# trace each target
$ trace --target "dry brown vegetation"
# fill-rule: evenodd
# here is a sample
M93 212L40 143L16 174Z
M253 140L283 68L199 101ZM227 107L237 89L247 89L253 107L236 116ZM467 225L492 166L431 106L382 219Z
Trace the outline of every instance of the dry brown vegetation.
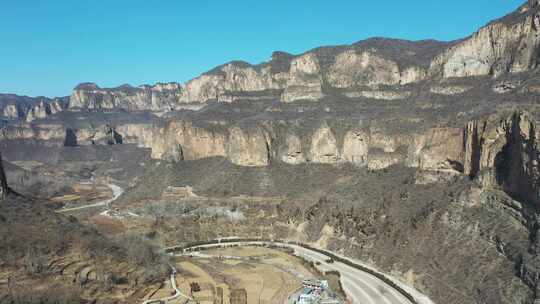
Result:
M317 273L312 273L309 268L303 265L301 260L294 256L287 250L274 249L262 247L229 247L224 248L204 250L204 254L209 254L215 258L187 258L183 257L177 259L177 267L180 272L179 284L182 290L190 290L189 285L195 282L201 287L201 291L191 294L200 303L215 303L220 301L249 304L256 303L281 303L294 291L301 287L302 278L317 276Z
M99 234L96 230L81 225L76 218L57 214L50 210L23 198L11 197L0 205L0 287L0 303L82 303L86 300L105 299L120 303L127 301L133 297L140 299L154 286L164 280L170 271L167 258L147 239L134 235L120 235L112 239Z

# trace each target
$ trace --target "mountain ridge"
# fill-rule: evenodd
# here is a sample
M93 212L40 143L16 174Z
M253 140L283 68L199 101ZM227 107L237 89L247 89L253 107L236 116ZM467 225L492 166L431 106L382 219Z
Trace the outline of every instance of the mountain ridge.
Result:
M414 40L401 39L397 38L372 37L349 44L320 46L298 54L292 54L281 51L274 51L270 60L254 64L239 60L233 60L217 66L184 83L171 82L167 84L174 84L186 90L188 85L200 78L209 75L222 75L228 73L223 69L228 66L241 69L253 69L259 72L266 67L280 66L281 69L273 70L271 74L278 74L287 70L293 60L312 53L317 56L322 66L326 64L328 60L333 61L339 53L352 50L359 52L375 49L382 57L396 62L400 68L404 69L411 66L419 67L427 70L425 74L437 74L431 70L436 69L435 58L450 50L455 46L474 38L480 32L495 25L512 26L521 23L527 23L529 18L538 18L539 7L537 2L531 0L520 6L513 12L489 22L478 30L467 37L450 41L440 41L432 39ZM80 90L91 89L93 85L100 89L108 91L125 90L127 86L134 88L152 87L163 83L149 84L142 84L135 87L131 85L124 85L108 88L102 88L91 82L85 82L74 87L74 91ZM202 97L197 95L199 100L187 98L188 102L207 102L211 96ZM492 69L486 72L476 73L474 75L487 75L493 73ZM416 81L426 79L424 76L414 80ZM467 75L457 74L458 78ZM533 47L537 48L537 40ZM277 53L281 56L273 56ZM186 99L178 101L186 102Z

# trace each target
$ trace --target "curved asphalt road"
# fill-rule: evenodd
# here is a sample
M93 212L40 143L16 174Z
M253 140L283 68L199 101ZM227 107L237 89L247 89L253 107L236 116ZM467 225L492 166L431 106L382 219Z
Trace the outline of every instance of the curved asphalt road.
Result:
M322 263L319 267L322 271L339 271L341 275L341 282L346 293L352 303L392 304L410 304L411 302L400 293L379 279L367 273L337 261L330 264L325 262L329 257L299 246L291 245L297 255L312 261Z
M295 255L303 258L309 261L320 262L317 266L321 271L338 271L341 275L341 281L343 288L351 302L355 304L411 304L411 302L396 290L379 279L367 273L337 261L333 263L325 263L328 257L320 253L296 245L276 242L277 244L291 248L295 250ZM225 244L229 245L256 245L267 244L267 242L234 242ZM216 247L224 244L210 244L192 247L194 248L207 247Z
M165 298L159 299L150 299L143 302L143 304L157 303L161 303L162 302L166 303L175 299L179 297L182 297L188 300L188 302L193 300L192 298L182 293L178 287L177 286L175 277L177 272L176 268L174 266L170 265L172 272L170 276L171 287L175 290L175 294L171 296Z
M64 208L57 210L56 211L56 212L61 213L69 212L71 211L75 211L88 208L97 207L108 206L124 193L124 189L116 185L112 184L108 184L109 188L112 190L113 194L112 198L106 200L91 204L77 207L69 208Z

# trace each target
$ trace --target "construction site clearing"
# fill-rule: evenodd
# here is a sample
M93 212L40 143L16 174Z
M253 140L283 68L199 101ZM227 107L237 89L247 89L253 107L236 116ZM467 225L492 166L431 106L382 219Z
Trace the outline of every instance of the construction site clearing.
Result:
M311 279L307 279L303 281L301 288L290 296L289 297L287 303L290 304L340 304L344 303L331 289L327 280Z

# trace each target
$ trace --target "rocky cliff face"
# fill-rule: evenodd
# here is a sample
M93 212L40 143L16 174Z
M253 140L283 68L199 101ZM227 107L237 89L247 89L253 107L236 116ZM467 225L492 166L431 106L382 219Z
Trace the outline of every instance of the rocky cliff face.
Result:
M71 147L89 145L109 145L127 143L132 143L142 145L140 142L145 140L144 125L134 124L136 125L127 124L119 126L118 128L126 137L125 139L116 129L117 127L108 124L103 124L78 128L69 127L62 124L36 124L23 122L16 125L12 125L4 127L0 136L0 140L7 141L25 141L38 142L46 146L56 147L63 146L67 146ZM137 136L133 138L133 129L137 129Z
M379 85L400 85L418 82L426 78L429 62L435 55L437 50L440 50L447 44L433 41L410 42L406 41L377 38L360 42L351 46L341 47L329 47L312 50L297 56L276 52L268 62L257 65L252 65L242 62L232 62L219 67L188 82L184 87L182 102L230 101L227 97L231 93L264 91L271 90L282 90L281 101L290 102L301 100L318 100L322 98L326 88L353 89L361 87L371 87Z
M66 134L66 130L61 124L39 125L35 125L28 123L24 122L16 125L8 125L2 129L2 140L37 140L49 143L50 144L54 144L59 141L62 142L64 139Z
M160 111L170 111L178 104L182 95L182 88L180 84L175 83L161 84L157 84L153 86L144 85L137 88L126 85L117 88L109 89L103 89L92 83L86 83L80 85L75 88L70 98L69 107L71 109L107 110L116 109L121 109L131 111L143 110Z
M291 164L312 163L330 164L349 163L362 167L368 167L372 169L382 169L395 164L401 164L424 169L438 169L461 170L461 166L454 167L453 163L462 163L463 151L463 130L458 128L435 128L419 134L387 134L382 130L373 127L359 128L333 128L323 121L301 131L295 131L294 121L288 124L282 122L262 121L249 127L215 125L198 127L191 122L173 120L162 126L154 126L151 138L147 136L142 145L152 149L152 157L160 159L191 160L218 156L228 158L232 163L242 166L266 166L275 161Z
M26 121L31 122L37 119L42 119L46 118L51 115L55 114L64 110L65 108L65 103L59 99L55 99L48 102L41 100L36 104L29 109L26 113Z
M164 124L121 126L113 130L123 138L130 138L130 142L152 149L153 158L178 161L202 159L212 157L223 157L240 166L268 166L274 162L281 162L294 165L306 163L331 164L347 163L376 170L398 164L440 174L458 175L462 173L479 180L486 187L502 189L527 201L538 202L539 178L536 121L525 111L506 115L495 115L472 121L461 127L434 127L421 132L394 134L373 126L343 128L332 126L324 121L297 132L293 123L262 121L250 126L226 125L198 125L191 121L173 120ZM108 138L105 132L101 138ZM82 138L90 137L77 135Z
M249 93L275 91L281 92L281 102L290 102L302 100L311 100L316 101L322 98L325 90L333 88L355 90L370 87L369 96L375 98L382 94L377 94L379 85L399 86L420 81L426 78L430 60L448 44L432 41L413 42L375 38L344 47L328 47L317 49L295 56L280 52L274 53L270 61L256 65L238 61L234 61L218 67L182 85L175 83L144 86L137 88L126 85L117 88L103 89L92 83L81 84L75 88L70 99L70 109L111 109L168 111L179 108L184 104L212 102L229 102L237 100L234 96L245 94L243 99L250 99Z
M434 59L431 65L431 73L440 73L444 78L486 75L498 76L507 72L514 73L526 71L535 68L538 62L538 52L540 40L540 19L538 3L533 1L522 6L515 12L505 17L495 21L484 27L470 37L448 49Z
M320 63L316 55L311 53L308 53L297 58L293 59L290 65L290 69L286 85L281 100L284 102L290 102L298 100L317 100L323 97L322 88L322 79Z
M396 133L374 125L354 126L359 123L341 126L333 124L331 119L316 121L299 128L296 121L261 120L251 125L223 124L216 122L197 123L189 119L167 119L162 122L118 123L114 125L105 123L81 127L71 127L58 123L43 124L23 123L3 127L2 140L36 140L52 146L104 145L128 143L152 149L152 158L178 161L202 159L212 157L223 157L240 166L267 166L274 162L293 164L311 163L332 164L348 163L372 169L382 169L397 164L428 170L462 172L472 177L481 176L489 185L501 184L501 180L512 180L518 177L536 176L537 162L534 158L536 146L535 121L529 114L520 112L509 117L496 115L467 123L462 127L437 127L400 133ZM524 167L523 172L507 172L502 169L501 159L507 159L506 155L529 155L522 165L513 160L506 165L513 168ZM527 183L534 182L532 177L527 179ZM521 149L518 143L525 145Z
M475 121L469 123L465 132L465 156L464 169L466 174L480 179L484 185L499 187L518 198L537 204L540 202L540 176L538 142L538 132L535 121L530 114L520 112L507 117L490 117Z
M283 88L284 77L286 77L284 73L275 73L270 66L255 66L242 62L231 62L206 73L188 82L185 86L185 90L181 100L183 102L188 102L227 101L227 95L231 93L263 91Z
M348 50L340 53L335 57L335 61L329 68L326 78L328 84L333 87L340 88L348 88L361 86L388 85L392 85L405 84L422 80L425 76L426 72L420 67L410 67L402 71L396 62L377 54L376 50L372 50L359 52L355 50Z
M226 148L225 144L227 136L221 132L195 127L190 122L176 121L170 121L162 127L156 128L153 132L152 141L146 144L152 148L152 157L173 160L190 160L220 156L226 156Z
M37 119L42 119L59 112L65 110L67 102L67 98L57 98L51 99L43 97L38 97L34 98L9 94L0 94L0 112L2 117L8 120L23 120L29 122L33 121Z

